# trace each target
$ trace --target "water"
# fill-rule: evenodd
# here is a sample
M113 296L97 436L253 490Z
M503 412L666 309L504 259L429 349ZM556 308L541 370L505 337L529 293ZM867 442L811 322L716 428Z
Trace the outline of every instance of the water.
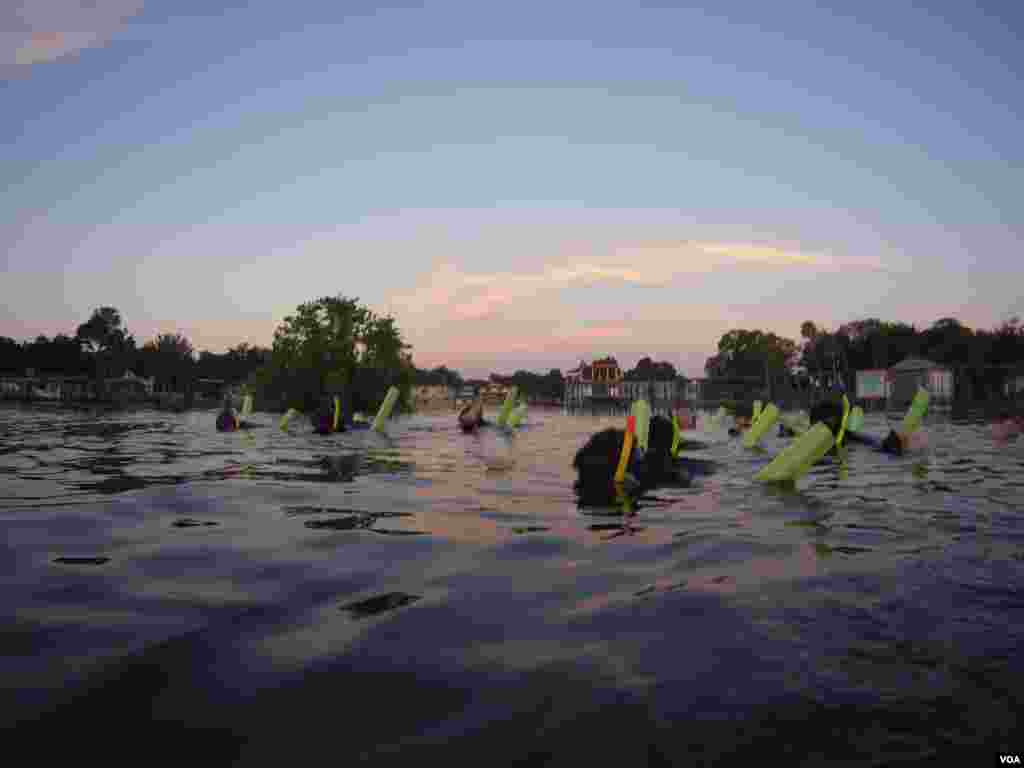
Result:
M788 765L868 765L967 757L976 765L1001 752L1020 753L1024 555L1024 439L998 446L981 424L928 422L926 453L896 460L853 445L848 467L820 466L789 493L755 484L750 477L786 443L771 436L757 454L721 432L695 455L721 461L721 471L686 488L658 489L627 518L619 509L579 509L572 491L572 456L592 432L623 420L530 410L527 426L511 437L492 429L464 436L450 414L394 420L387 436L363 432L326 437L277 431L275 416L255 414L263 428L236 434L215 433L212 412L103 414L0 408L0 680L4 721L39 757L57 754L136 764L142 754L205 764L273 765L323 756L378 765L432 757L543 764L699 765L780 754ZM885 420L869 415L865 431L884 434Z

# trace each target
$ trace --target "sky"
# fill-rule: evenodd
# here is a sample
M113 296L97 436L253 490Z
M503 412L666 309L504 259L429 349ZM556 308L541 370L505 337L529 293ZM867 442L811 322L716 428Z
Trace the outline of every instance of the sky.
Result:
M138 340L181 331L199 348L218 352L242 342L270 345L276 325L301 302L341 293L397 320L420 368L445 364L469 376L574 367L580 360L612 354L627 368L644 355L671 362L686 375L699 375L723 332L754 327L796 339L804 319L829 328L869 316L926 326L945 316L987 329L1024 310L1022 256L1024 167L1024 6L1018 3L822 2L536 2L228 2L212 0L17 0L0 4L0 253L3 259L0 334L18 339L72 332L97 306L115 305Z

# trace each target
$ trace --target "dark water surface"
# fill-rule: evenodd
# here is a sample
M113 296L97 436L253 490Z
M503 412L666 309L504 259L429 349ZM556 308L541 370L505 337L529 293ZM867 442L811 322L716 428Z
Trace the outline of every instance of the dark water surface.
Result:
M521 432L462 435L452 414L394 420L387 436L363 432L326 437L277 431L275 416L256 414L261 430L218 435L211 413L138 412L100 415L57 410L0 408L0 715L40 760L58 754L111 765L166 759L193 764L406 764L423 758L522 765L701 765L780 756L786 765L993 764L999 752L1024 753L1020 729L1024 609L1024 439L996 445L983 425L927 420L928 450L896 460L853 445L848 467L821 466L789 493L755 484L751 476L786 443L770 436L759 454L723 434L693 435L711 444L696 455L721 461L720 471L685 488L658 489L627 518L621 510L577 508L571 458L590 433L623 420L533 410ZM865 431L883 434L886 422L873 415Z

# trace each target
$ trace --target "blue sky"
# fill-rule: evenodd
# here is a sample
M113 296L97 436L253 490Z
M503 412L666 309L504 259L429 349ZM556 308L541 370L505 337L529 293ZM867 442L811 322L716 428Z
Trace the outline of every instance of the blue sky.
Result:
M341 292L397 317L420 365L450 364L468 373L571 366L581 357L610 353L629 365L647 353L697 375L721 334L733 327L759 327L796 338L804 318L829 326L868 316L926 324L949 314L982 327L1024 310L1021 285L1022 97L1024 13L1015 4L709 3L704 6L583 2L502 4L453 2L383 6L357 3L249 3L35 0L0 17L0 160L7 183L0 189L0 250L6 262L0 334L23 338L71 331L99 304L116 305L138 338L181 330L199 347L218 350L242 341L268 344L277 323L300 301Z

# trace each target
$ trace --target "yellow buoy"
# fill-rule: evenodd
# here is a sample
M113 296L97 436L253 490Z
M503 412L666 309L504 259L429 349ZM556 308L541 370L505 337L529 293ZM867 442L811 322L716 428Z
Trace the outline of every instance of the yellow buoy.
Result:
M526 416L527 410L527 405L524 401L512 411L507 421L507 425L510 429L514 429L518 427L522 420Z
M399 391L397 387L391 386L372 424L372 428L379 432L383 432L385 423L390 415L399 395Z
M518 391L518 387L513 385L508 392L504 402L499 412L496 422L498 426L505 426L517 399Z
M632 414L635 418L635 429L637 442L641 449L646 452L648 448L650 420L650 405L643 399L635 401L631 409Z
M827 426L818 422L812 428L796 439L771 462L755 475L755 480L771 482L791 481L795 483L809 470L812 465L823 457L834 444L834 436Z
M900 432L903 436L908 436L918 429L928 408L930 396L927 390L923 388L919 388L903 420Z
M622 450L618 466L615 475L615 483L620 484L624 482L626 471L631 454L633 445L636 421L635 416L631 415L627 419L627 426Z
M777 420L779 415L778 407L774 403L769 403L760 413L754 424L748 429L744 437L744 446L748 448L753 448Z
M297 410L293 408L289 408L283 417L280 423L280 427L282 430L286 430L291 420L294 416L298 414Z
M851 432L859 432L863 426L865 417L863 410L859 405L851 409L847 430Z
M844 393L843 398L843 416L838 435L835 442L837 446L841 446L845 434L850 413L850 405L847 397Z

